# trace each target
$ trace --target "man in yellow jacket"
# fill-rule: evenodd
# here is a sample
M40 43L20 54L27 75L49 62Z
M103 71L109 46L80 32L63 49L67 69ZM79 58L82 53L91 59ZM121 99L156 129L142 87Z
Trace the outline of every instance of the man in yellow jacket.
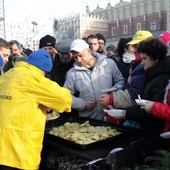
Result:
M50 55L43 48L32 53L28 58L26 62L25 61L17 62L14 68L11 69L0 77L0 170L11 169L15 168L25 170L34 170L39 168L41 149L42 151L42 144L43 138L46 119L46 109L50 108L60 113L65 111L70 113L72 102L72 97L69 90L65 88L59 86L57 83L45 78L44 73L45 71L49 72L52 67L52 63Z

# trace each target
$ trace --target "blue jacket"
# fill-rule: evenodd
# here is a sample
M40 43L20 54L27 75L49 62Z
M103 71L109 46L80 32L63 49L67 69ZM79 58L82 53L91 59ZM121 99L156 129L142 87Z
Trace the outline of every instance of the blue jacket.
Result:
M140 64L142 63L137 63L137 64L133 70L132 71L130 77L130 82L129 79L127 84L126 82L125 89L127 89L130 95L133 100L137 98L138 98L138 94L141 94L139 95L143 96L144 89L146 81L146 73L142 65Z
M132 99L134 100L138 98L138 94L140 94L140 96L143 96L145 86L146 82L146 73L143 67L140 62L134 64L136 65L134 66L132 71L131 73L130 82L128 83L126 83L126 87L125 87L128 91ZM126 126L134 127L136 128L140 128L140 126L138 122L129 120L126 120L123 125Z

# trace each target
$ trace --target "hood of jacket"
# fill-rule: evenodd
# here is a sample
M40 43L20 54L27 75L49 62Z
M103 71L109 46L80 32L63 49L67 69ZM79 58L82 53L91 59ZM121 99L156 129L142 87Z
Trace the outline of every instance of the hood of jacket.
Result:
M95 67L102 67L102 66L107 64L106 60L104 60L108 57L105 55L101 54L97 52L92 52L92 56L97 58L97 61ZM75 69L80 70L89 70L83 66L82 67L77 65L76 62L74 63Z

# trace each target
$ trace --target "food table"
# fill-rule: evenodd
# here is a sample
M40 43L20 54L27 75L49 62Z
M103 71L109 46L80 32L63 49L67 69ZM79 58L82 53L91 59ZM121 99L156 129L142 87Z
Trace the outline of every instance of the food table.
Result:
M138 131L113 125L111 126L121 131L123 133L114 138L107 139L101 142L96 142L95 144L85 145L78 145L61 138L55 137L52 135L48 134L49 130L57 125L63 124L63 122L74 121L78 119L61 117L55 120L51 121L47 123L46 132L44 138L44 146L42 154L42 158L41 169L46 169L47 167L49 156L52 152L56 154L52 154L55 159L52 166L59 167L59 169L69 169L70 165L68 165L70 161L68 161L69 158L73 160L73 157L75 157L74 161L75 169L105 169L116 170L121 167L130 166L137 162L138 163L142 161L147 154L153 153L154 150L158 148L162 145L162 139L155 139L147 138L141 134ZM99 158L104 158L104 159L91 165L88 164L88 162ZM115 148L124 148L118 152L110 154L110 151ZM78 163L75 162L80 162L82 166L78 168ZM62 158L62 168L60 166L61 162L60 158ZM105 123L101 125L110 125L109 123ZM89 119L91 123L96 121ZM97 125L101 123L97 121ZM63 162L67 162L66 166ZM53 160L52 156L50 160ZM73 167L70 169L74 169Z

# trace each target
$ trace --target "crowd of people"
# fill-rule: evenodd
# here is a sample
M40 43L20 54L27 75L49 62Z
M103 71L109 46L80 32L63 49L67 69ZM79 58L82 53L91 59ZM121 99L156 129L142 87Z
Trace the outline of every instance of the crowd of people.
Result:
M35 51L27 50L16 40L7 41L0 38L0 118L1 125L0 132L1 139L0 146L0 170L30 169L34 170L39 168L44 133L46 121L46 114L50 110L63 113L105 121L123 126L128 126L141 129L146 135L156 136L163 132L170 131L170 58L169 54L170 44L170 32L166 31L157 37L153 36L149 31L142 30L136 32L133 37L124 38L120 38L117 46L113 43L107 44L105 37L100 33L89 35L88 37L74 40L68 39L57 41L52 35L46 35L39 40L39 49ZM122 114L118 116L112 117L103 111L103 109L122 109ZM140 96L148 101L139 105L134 101Z

